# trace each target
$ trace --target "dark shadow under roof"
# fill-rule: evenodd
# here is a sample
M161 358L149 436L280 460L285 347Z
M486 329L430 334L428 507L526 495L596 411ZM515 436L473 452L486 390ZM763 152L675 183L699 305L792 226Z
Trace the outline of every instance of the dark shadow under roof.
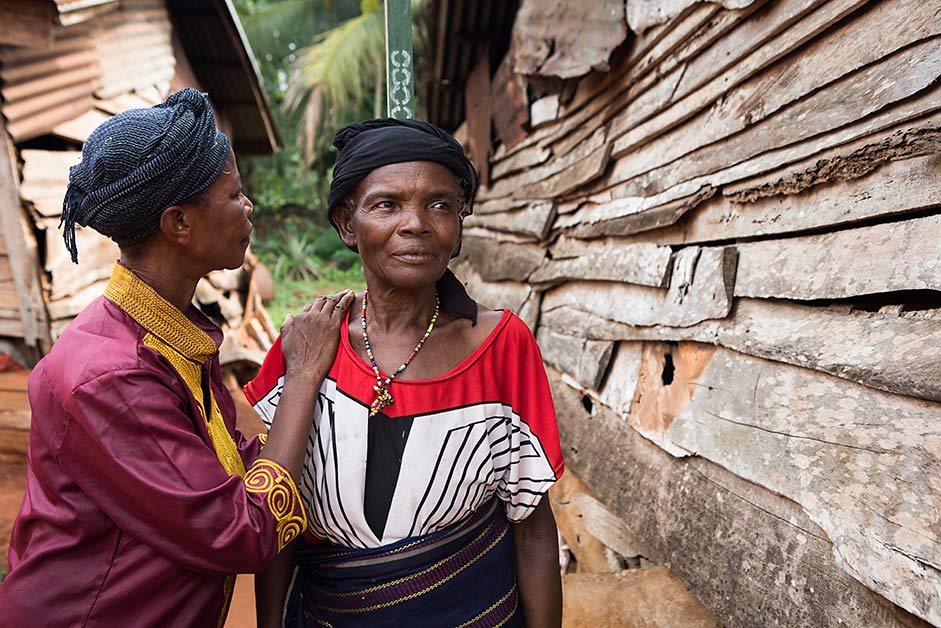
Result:
M213 104L223 112L232 125L234 150L244 154L269 154L281 146L282 138L276 125L257 65L234 8L229 0L166 0L167 8L174 22L174 27L199 82L209 94Z

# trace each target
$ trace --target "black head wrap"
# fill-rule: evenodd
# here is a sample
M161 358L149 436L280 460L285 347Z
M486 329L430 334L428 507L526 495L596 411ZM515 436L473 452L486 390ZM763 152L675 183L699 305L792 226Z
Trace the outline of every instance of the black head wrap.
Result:
M82 161L71 169L60 227L64 226L64 240L74 263L78 261L74 224L90 227L124 247L142 243L158 231L161 213L168 207L189 201L212 183L222 171L228 158L230 147L229 139L216 128L213 113L207 98L195 89L187 88L173 94L163 103L147 109L130 110L114 116L94 130L83 145Z
M338 158L335 165L328 200L328 217L332 225L338 228L333 216L335 208L343 202L361 181L377 168L391 164L416 161L429 161L438 163L450 169L457 177L463 192L466 206L465 215L471 213L479 184L477 171L464 153L462 146L449 134L432 123L411 119L378 118L350 124L337 131L332 142L338 151ZM443 309L458 316L468 318L476 325L477 305L467 294L463 285L448 269L436 285Z
M339 153L334 169L328 200L329 219L334 226L333 211L372 170L390 164L415 161L429 161L438 163L450 169L459 178L468 212L472 209L479 183L476 169L464 153L462 146L449 134L431 123L410 119L378 118L346 125L335 134L333 142Z

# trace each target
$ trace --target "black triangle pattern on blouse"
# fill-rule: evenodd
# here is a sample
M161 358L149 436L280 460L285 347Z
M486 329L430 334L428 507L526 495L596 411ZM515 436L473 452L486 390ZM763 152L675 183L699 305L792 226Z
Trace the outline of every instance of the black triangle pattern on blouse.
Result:
M387 521L400 472L404 451L413 422L414 417L400 417L392 419L382 412L368 418L367 447L364 500L364 513L366 521L376 537L381 542Z

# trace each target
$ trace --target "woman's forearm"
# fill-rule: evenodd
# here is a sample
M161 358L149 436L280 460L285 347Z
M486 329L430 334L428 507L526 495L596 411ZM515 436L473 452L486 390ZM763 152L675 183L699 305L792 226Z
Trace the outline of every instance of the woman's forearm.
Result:
M255 580L256 615L258 628L281 628L283 610L295 564L294 553L289 544L274 560L266 569L256 575Z
M516 572L519 597L526 625L532 628L556 628L561 626L562 610L562 595L558 548L558 533L548 499L544 498L529 517L513 526L516 557Z

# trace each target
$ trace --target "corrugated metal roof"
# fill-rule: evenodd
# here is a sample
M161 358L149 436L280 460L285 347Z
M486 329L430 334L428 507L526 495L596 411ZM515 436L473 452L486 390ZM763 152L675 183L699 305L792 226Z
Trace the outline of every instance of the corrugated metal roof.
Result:
M172 29L169 14L160 0L126 0L122 10L101 16L93 22L96 43L101 59L103 71L102 84L95 94L102 98L108 98L131 91L141 91L156 85L163 98L167 95L175 70L175 61L172 44Z
M479 59L489 51L492 72L509 47L510 33L521 0L438 0L429 7L429 14L435 16L432 20L430 41L435 42L432 52L420 74L425 77L422 92L429 120L450 131L455 130L465 118L464 88L468 76Z
M167 5L174 22L174 26L198 81L208 93L213 104L232 124L233 143L237 152L268 154L281 145L281 137L273 118L263 84L250 47L234 9L228 0L167 0Z
M99 14L119 8L119 0L53 0L58 11L59 17L59 23L64 26L69 26L83 22Z
M16 143L47 133L56 126L92 109L92 95L101 83L102 71L94 38L87 25L65 29L57 26L54 48L50 49L22 48L0 50L0 78L3 82L0 90L3 100L0 110L7 121L7 130Z
M4 100L0 110L6 119L9 133L17 143L54 131L61 125L86 114L94 107L94 97L107 99L131 92L144 94L148 106L166 98L176 65L172 43L172 27L169 16L162 0L126 0L122 10L112 12L80 25L66 28L57 25L52 49L23 48L0 50L0 77L3 81L0 91Z

